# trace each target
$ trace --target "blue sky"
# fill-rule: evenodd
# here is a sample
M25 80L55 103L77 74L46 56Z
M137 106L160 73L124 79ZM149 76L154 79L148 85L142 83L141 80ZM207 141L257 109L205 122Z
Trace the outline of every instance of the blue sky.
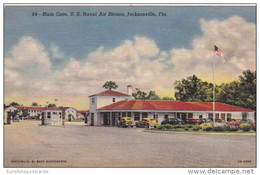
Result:
M235 15L241 16L246 20L250 22L255 22L255 7L148 7L105 7L29 7L5 7L5 49L7 50L15 44L16 44L20 37L25 36L31 36L39 40L48 48L51 43L56 43L66 55L79 58L83 57L88 53L96 49L100 46L104 46L105 48L114 47L120 44L122 40L131 39L136 35L141 35L153 38L156 43L161 49L166 50L173 47L178 48L191 48L191 39L198 35L201 35L201 31L199 21L202 18L207 20L212 19L222 20ZM32 17L30 13L35 12L72 12L70 11L104 12L153 12L157 13L161 11L167 13L167 17L99 17L47 17Z
M256 35L256 7L223 7L204 7L193 6L185 7L70 7L5 6L4 11L5 80L5 104L15 100L28 106L33 101L43 104L54 99L58 99L64 103L58 105L70 106L80 109L86 109L88 105L88 96L103 90L102 86L107 81L115 81L119 86L118 91L125 92L128 84L145 91L155 90L161 97L165 96L174 97L174 82L181 79L194 74L207 81L212 81L213 42L222 50L227 62L223 63L223 59L217 59L216 63L217 69L215 73L217 83L229 82L235 80L245 69L255 70L256 55L255 51ZM142 17L114 17L104 16L90 17L52 16L48 17L32 16L32 12L68 12L113 12L118 13L137 12L141 13L152 12L156 14L163 11L168 16Z

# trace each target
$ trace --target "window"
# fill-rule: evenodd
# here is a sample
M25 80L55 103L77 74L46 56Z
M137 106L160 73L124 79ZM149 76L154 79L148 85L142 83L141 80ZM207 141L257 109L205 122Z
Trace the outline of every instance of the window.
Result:
M122 117L126 117L126 112L123 112L122 115Z
M225 120L225 113L221 113L221 119L224 120Z
M115 102L115 98L114 97L112 101Z
M95 98L92 98L92 103L95 103Z
M168 118L168 114L165 114L164 117L165 120L169 119Z
M131 117L131 112L127 112L127 117Z
M213 113L208 113L208 118L212 120L213 122Z
M244 112L243 114L242 112L242 117L243 121L245 119L247 119L248 113Z
M180 113L178 111L177 116L177 118L180 118Z
M199 119L203 118L203 115L199 115Z
M53 114L57 114L57 112L53 112Z
M230 121L231 119L231 113L227 113L227 121Z
M51 112L48 112L47 114L47 118L51 118Z
M188 113L188 118L193 118L193 113Z
M142 119L145 118L149 117L148 116L148 113L142 113Z
M215 113L215 118L218 119L219 119L219 113Z
M134 115L134 119L135 121L139 121L140 119L140 113L139 112L135 112Z

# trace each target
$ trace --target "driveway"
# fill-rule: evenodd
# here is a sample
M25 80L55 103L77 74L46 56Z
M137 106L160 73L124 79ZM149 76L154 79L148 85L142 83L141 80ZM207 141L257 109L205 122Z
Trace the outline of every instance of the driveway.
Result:
M142 132L142 129L107 127L95 127L80 125L66 125L64 129L62 126L40 126L40 121L21 121L4 126L4 149L5 167L256 167L256 140L255 136L211 135L170 134Z

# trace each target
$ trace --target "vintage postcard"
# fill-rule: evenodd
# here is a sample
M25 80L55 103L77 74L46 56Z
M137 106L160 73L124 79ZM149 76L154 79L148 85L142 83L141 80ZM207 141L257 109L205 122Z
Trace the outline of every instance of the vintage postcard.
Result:
M75 168L108 167L197 168L256 168L256 4L111 4L96 5L91 4L4 4L4 168L11 168Z

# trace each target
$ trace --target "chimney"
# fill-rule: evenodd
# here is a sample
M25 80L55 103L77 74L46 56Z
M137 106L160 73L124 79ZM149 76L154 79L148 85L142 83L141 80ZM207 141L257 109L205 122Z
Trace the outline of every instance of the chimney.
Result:
M127 94L130 96L132 96L132 90L133 92L132 88L132 87L133 86L129 85L127 87Z

